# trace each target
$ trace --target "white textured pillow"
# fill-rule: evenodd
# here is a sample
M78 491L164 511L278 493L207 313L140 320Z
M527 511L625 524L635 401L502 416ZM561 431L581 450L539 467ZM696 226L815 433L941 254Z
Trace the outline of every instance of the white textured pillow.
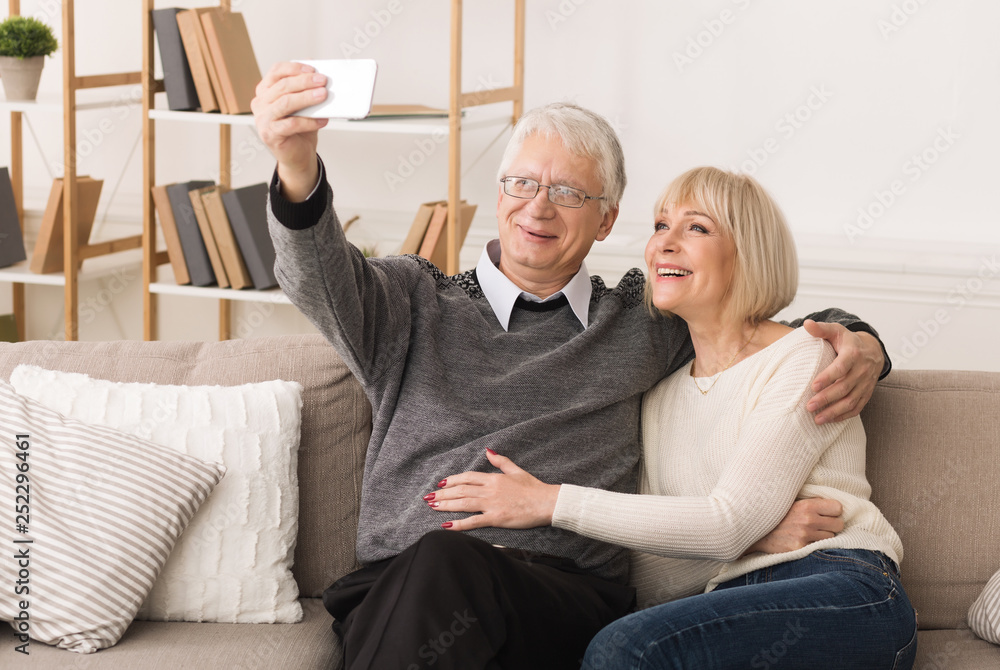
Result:
M983 591L972 605L968 613L968 623L973 632L981 638L994 644L1000 644L1000 570L991 577Z
M11 386L0 381L0 488L4 493L0 514L5 541L0 568L0 619L10 622L17 634L83 654L116 644L131 622L184 527L221 478L226 468L182 454L110 428L89 425L63 416L15 393ZM28 638L22 636L16 644L26 644Z
M291 573L297 530L298 498L297 461L301 414L301 386L296 382L273 381L232 387L162 385L113 382L91 378L83 374L52 371L23 364L14 369L10 380L16 390L62 413L89 423L106 425L199 458L224 462L228 475L190 523L180 539L137 617L146 619L243 623L299 622L302 617L297 585Z

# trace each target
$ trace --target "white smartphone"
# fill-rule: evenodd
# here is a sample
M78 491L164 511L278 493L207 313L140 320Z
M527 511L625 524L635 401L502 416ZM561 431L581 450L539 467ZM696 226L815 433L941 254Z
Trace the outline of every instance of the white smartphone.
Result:
M377 68L376 61L372 59L333 59L331 60L298 60L297 62L311 66L319 73L327 77L327 98L320 103L303 109L293 115L314 118L364 119L370 113L372 102Z

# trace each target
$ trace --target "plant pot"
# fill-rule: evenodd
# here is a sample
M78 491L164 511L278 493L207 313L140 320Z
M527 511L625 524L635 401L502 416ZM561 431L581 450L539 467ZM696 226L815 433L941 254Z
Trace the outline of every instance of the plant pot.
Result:
M0 57L0 76L7 101L14 101L35 100L44 63L44 56L36 56L23 59L12 57Z

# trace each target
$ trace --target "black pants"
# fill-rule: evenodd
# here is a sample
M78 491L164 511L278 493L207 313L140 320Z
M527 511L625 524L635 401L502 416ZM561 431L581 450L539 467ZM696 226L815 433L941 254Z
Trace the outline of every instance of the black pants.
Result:
M571 560L497 548L460 532L433 531L397 556L368 566L346 576L327 589L322 600L336 620L333 626L344 645L345 670L478 670L577 669L589 641L605 625L629 612L635 603L634 589L591 576L579 570Z

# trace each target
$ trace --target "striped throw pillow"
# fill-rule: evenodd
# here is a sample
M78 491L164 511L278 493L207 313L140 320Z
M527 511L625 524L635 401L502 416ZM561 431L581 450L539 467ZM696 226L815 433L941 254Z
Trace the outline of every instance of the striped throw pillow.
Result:
M1000 644L1000 570L991 577L980 595L972 605L968 613L968 623L973 632L981 638L994 644Z
M0 381L0 534L4 556L14 552L19 558L0 560L0 618L11 623L22 645L31 639L85 654L113 645L120 639L148 593L182 530L222 477L226 469L105 427L93 426L63 416L15 393L10 385Z
M294 623L303 619L298 587L291 572L298 529L298 489L297 460L301 422L301 384L278 380L232 386L194 386L115 382L22 364L11 373L10 382L16 392L64 415L94 425L107 426L206 461L224 463L228 474L185 529L135 619L238 623Z

